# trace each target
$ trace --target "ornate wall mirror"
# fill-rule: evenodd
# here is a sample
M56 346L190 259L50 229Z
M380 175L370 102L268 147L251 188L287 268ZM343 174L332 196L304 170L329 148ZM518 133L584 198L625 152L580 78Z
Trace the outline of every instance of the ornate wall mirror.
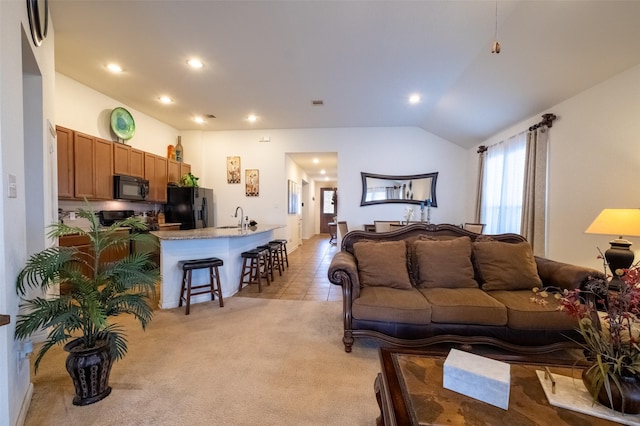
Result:
M424 174L401 176L395 176L375 174L361 172L362 182L362 193L361 206L388 203L420 204L421 202L428 203L433 207L437 207L436 188L436 184L438 172Z

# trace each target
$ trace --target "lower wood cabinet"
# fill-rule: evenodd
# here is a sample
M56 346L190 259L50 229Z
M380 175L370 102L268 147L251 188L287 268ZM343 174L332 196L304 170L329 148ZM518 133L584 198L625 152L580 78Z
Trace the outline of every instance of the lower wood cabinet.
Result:
M93 250L88 236L74 234L76 235L68 235L60 237L58 244L62 247L76 247L84 256L87 261L88 265L82 265L82 271L85 275L89 275L93 274L92 266L93 264L92 258L93 254ZM119 261L130 254L129 244L118 247L111 247L103 252L100 261L100 265L110 262ZM123 237L129 234L129 230L124 228L121 232L119 229L118 233L122 233Z

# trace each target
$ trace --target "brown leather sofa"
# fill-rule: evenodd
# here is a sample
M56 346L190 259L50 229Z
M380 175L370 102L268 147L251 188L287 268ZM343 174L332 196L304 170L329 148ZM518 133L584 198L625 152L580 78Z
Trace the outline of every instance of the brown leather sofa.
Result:
M488 344L521 353L542 353L575 346L580 339L576 320L557 310L557 301L551 297L547 306L531 302L533 287L550 286L571 289L580 287L591 278L603 275L599 271L533 256L530 246L522 236L514 234L484 236L450 225L414 224L381 234L354 230L343 237L340 251L333 258L328 273L331 283L342 286L343 295L344 347L350 353L355 338L373 338L399 347L421 347L439 343Z

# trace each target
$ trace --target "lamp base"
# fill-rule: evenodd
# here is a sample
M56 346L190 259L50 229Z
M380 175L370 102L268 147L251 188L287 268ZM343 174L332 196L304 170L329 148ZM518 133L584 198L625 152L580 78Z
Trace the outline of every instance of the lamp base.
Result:
M624 270L630 268L634 261L634 253L630 250L631 242L620 238L610 241L611 246L604 254L606 260L612 275L612 279L610 282L610 287L619 287L622 281L620 277L624 275Z

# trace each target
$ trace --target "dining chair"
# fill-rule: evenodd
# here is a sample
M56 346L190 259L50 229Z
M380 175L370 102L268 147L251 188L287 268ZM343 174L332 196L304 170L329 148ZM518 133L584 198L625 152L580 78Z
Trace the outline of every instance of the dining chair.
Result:
M400 224L400 221L388 221L374 220L375 232L388 232L394 229L390 226L393 224Z
M337 222L338 226L338 237L340 240L341 241L344 236L348 231L348 225L346 221L339 221Z
M479 223L464 223L463 228L464 229L478 234L482 234L485 226L485 224Z

